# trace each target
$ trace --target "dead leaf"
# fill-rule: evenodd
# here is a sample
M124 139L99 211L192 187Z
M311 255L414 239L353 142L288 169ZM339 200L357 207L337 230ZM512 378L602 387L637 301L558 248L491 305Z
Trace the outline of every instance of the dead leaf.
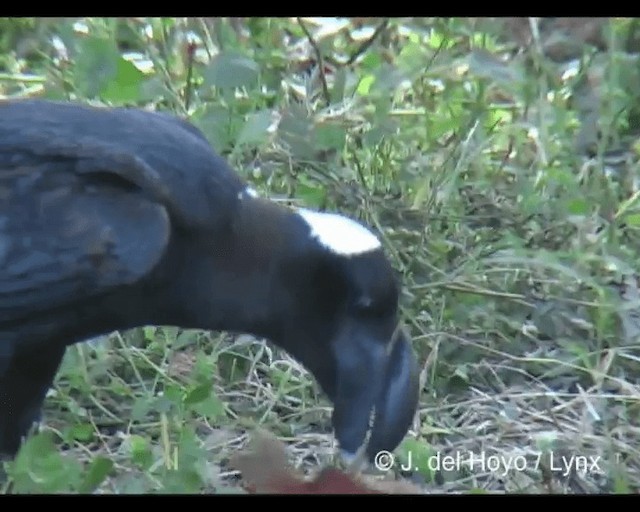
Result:
M243 486L249 493L262 494L411 494L423 493L419 488L407 482L380 480L372 476L356 475L348 474L339 469L327 467L319 471L317 475L307 478L289 463L286 449L283 443L267 432L260 430L253 435L249 449L231 458L230 465L242 474Z

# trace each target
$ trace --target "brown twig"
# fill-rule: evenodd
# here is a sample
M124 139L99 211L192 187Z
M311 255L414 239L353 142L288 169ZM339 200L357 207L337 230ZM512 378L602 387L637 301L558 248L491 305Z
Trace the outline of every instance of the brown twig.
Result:
M322 87L323 96L327 106L331 103L324 67L324 60L321 51L312 35L304 24L301 18L297 17L297 21L304 33L312 47L316 56L318 62L320 79Z
M345 63L344 65L348 66L354 63L363 53L367 51L388 25L390 19L385 19L377 26L374 32L371 37L364 41L360 46L350 57Z
M185 110L188 113L191 101L192 91L192 75L193 71L194 59L196 49L196 45L193 41L187 44L187 71L186 84L184 96Z

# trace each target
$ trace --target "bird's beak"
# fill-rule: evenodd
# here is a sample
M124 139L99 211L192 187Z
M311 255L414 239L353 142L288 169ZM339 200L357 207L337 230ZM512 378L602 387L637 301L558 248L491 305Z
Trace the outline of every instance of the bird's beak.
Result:
M390 343L374 339L367 333L362 332L355 324L343 329L334 344L337 353L337 382L333 416L334 431L345 459L353 458L361 449L369 432L372 411L374 418L366 450L369 460L373 461L377 453L383 450L393 451L405 436L413 420L417 408L419 393L419 376L417 362L408 337L399 328Z

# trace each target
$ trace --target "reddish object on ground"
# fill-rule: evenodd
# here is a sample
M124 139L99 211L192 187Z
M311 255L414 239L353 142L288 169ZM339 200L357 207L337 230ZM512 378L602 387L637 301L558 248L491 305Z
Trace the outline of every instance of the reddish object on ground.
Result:
M232 458L231 465L242 473L244 490L252 494L414 494L421 493L420 489L407 482L371 480L367 482L363 481L364 476L351 475L335 468L326 468L320 471L315 477L307 478L289 464L286 450L283 444L272 436L260 430L253 438L252 449L239 454Z
M379 494L382 493L370 489L354 480L348 475L337 469L330 468L324 470L313 480L304 480L296 477L292 474L282 474L277 478L270 480L268 485L259 489L249 484L245 489L251 493L290 494Z

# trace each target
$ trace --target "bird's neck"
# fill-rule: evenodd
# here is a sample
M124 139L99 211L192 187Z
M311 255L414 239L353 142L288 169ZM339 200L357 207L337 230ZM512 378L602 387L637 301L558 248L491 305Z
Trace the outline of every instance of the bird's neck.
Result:
M291 210L271 201L259 198L244 198L240 203L237 216L232 231L231 257L227 261L228 269L237 281L237 295L234 294L233 302L238 305L238 312L242 311L239 327L250 326L249 333L270 338L279 338L283 336L291 313L295 308L293 303L299 295L296 291L297 285L302 286L308 256L311 246L307 233L303 231L303 224L298 216ZM299 273L299 279L292 278Z
M294 212L272 202L256 198L243 198L238 204L231 223L224 226L224 231L213 233L209 238L199 236L191 238L187 235L188 242L176 244L182 251L167 266L168 271L181 273L180 279L173 278L172 304L165 311L171 318L171 323L194 328L246 333L268 338L277 343L285 334L290 314L297 299L295 275L300 274L300 281L304 278L308 235L303 233L304 225Z

